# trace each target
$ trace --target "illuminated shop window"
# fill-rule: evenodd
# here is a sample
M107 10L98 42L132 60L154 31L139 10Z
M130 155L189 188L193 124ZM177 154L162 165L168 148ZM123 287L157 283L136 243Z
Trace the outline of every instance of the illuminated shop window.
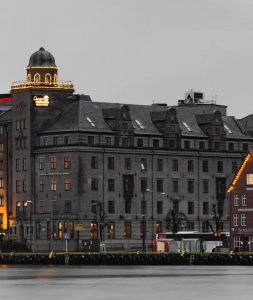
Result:
M253 183L253 174L246 174L246 181L247 185L252 185Z

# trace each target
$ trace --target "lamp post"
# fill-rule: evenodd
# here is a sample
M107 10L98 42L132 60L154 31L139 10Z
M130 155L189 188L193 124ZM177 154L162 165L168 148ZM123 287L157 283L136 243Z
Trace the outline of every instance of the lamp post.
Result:
M142 252L146 252L146 233L147 229L146 218L146 214L147 204L145 207L145 192L153 192L149 189L143 189L143 194L142 203L141 208L142 206ZM152 210L153 212L153 207Z
M33 224L34 226L33 222L34 218L33 217L33 201L29 200L25 201L30 204L30 228L29 232L30 238L30 246L33 253L33 239L32 228L34 227Z

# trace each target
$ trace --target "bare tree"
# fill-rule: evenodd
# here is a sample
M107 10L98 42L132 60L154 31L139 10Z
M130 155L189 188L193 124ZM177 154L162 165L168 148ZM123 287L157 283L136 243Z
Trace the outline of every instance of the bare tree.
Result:
M222 215L217 212L216 206L214 203L212 207L213 218L212 218L214 222L214 227L208 220L207 223L213 233L220 231L222 227L221 226L221 219Z
M170 210L167 214L165 218L166 225L166 229L167 229L172 232L173 238L175 238L175 234L179 231L185 226L187 219L184 213L182 212L177 212L174 210Z

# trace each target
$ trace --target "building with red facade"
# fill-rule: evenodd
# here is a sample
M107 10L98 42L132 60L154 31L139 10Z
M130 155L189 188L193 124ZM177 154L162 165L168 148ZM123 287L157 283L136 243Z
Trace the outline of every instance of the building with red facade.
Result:
M242 163L235 176L228 190L230 202L230 250L235 251L252 251L253 247L253 151L249 151Z

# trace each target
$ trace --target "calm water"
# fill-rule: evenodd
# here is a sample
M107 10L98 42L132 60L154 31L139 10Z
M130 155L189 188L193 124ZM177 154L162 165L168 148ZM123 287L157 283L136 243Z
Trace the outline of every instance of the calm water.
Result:
M80 299L93 300L98 299L137 300L142 299L146 300L153 299L179 300L203 299L207 300L211 299L222 300L228 299L245 300L253 298L253 267L237 266L139 266L135 267L131 266L116 267L100 266L80 266L76 267L70 266L46 266L41 267L21 266L2 266L0 269L0 299L8 298L17 300L30 299L39 300L44 299L48 300L67 299L79 300Z

